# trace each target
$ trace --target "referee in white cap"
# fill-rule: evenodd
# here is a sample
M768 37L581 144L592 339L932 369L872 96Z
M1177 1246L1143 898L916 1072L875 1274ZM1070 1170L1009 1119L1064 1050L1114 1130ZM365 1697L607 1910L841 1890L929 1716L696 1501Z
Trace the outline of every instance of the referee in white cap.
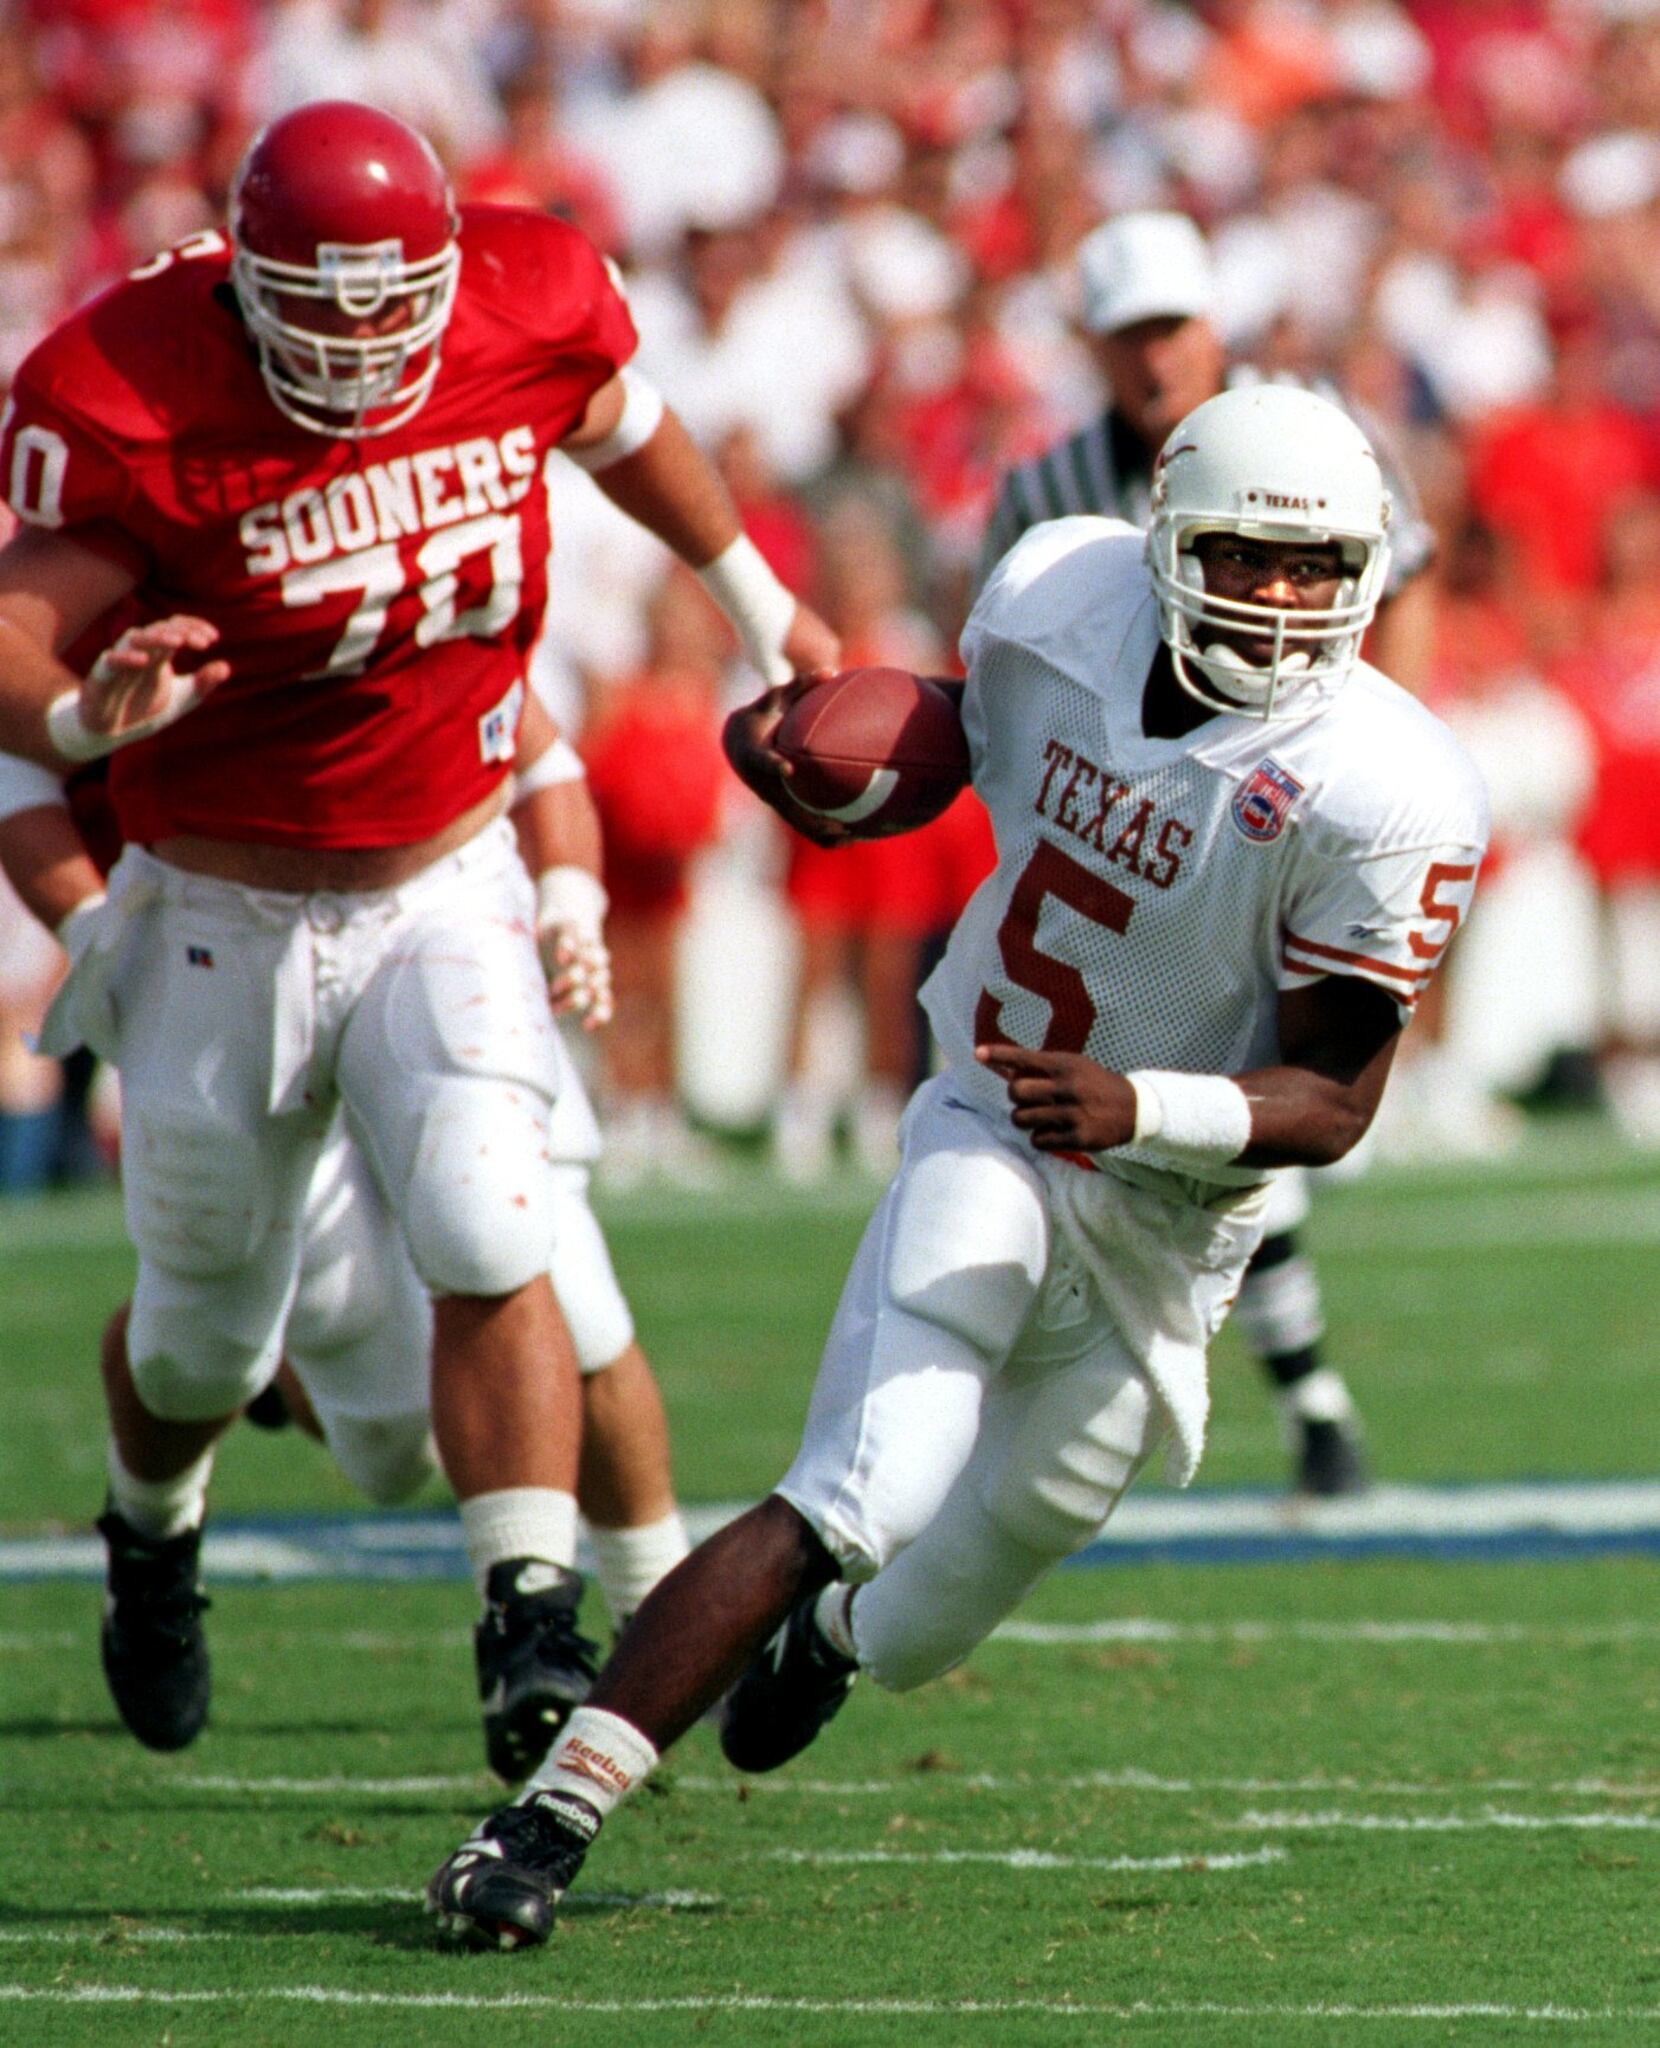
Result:
M1144 527L1149 521L1152 465L1171 428L1225 384L1253 378L1250 368L1229 369L1215 318L1215 285L1209 250L1195 222L1178 212L1146 211L1120 215L1093 231L1080 245L1081 319L1111 394L1107 408L1076 433L1007 473L1000 486L982 550L978 582L1031 525L1080 512L1104 514ZM1276 1390L1294 1461L1293 1484L1301 1493L1333 1497L1363 1491L1367 1477L1359 1417L1344 1379L1322 1357L1323 1315L1317 1274L1295 1235L1308 1211L1307 1176L1291 1168L1273 1178L1266 1235L1242 1287L1234 1315ZM1435 545L1405 478L1380 448L1393 501L1391 597L1428 564ZM1321 386L1321 395L1344 402L1333 388Z

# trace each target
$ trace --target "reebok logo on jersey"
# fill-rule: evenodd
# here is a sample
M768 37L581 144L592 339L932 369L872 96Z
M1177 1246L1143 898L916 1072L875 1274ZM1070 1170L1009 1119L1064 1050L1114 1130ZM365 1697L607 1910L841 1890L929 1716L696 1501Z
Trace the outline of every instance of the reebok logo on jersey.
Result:
M1050 738L1043 747L1044 771L1034 809L1112 864L1122 866L1161 889L1170 888L1181 870L1181 854L1193 841L1193 829L1173 816L1159 820L1151 797L1127 804L1131 785L1060 742Z
M1265 844L1277 840L1289 818L1297 798L1303 793L1304 785L1271 758L1265 758L1251 773L1235 794L1231 807L1233 821L1243 836L1254 843Z

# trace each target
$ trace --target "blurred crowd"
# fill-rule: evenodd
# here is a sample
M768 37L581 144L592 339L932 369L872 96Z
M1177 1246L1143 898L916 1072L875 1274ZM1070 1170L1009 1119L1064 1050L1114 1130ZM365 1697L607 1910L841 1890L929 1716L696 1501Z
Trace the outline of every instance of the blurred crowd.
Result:
M1509 1141L1506 1099L1553 1085L1603 1099L1633 1138L1660 1143L1660 5L1654 0L11 0L0 25L0 383L53 320L162 245L221 218L229 172L262 120L316 96L375 101L429 133L466 198L529 204L573 217L623 268L648 372L722 465L762 551L845 635L854 658L949 669L998 476L1089 417L1104 395L1077 313L1076 246L1107 215L1155 205L1187 210L1211 237L1227 348L1270 374L1329 375L1387 430L1439 537L1433 604L1408 682L1460 728L1490 777L1499 837L1492 873L1389 1141L1485 1149ZM713 1124L774 1122L780 1166L810 1178L843 1141L879 1167L920 1054L910 996L919 966L988 858L982 825L961 814L888 870L827 878L736 791L714 743L722 703L747 688L701 595L573 469L558 480L554 596L537 681L585 748L610 835L620 1013L608 1056L615 1172L702 1169L682 1104ZM30 1101L26 1061L0 1051L0 1105Z

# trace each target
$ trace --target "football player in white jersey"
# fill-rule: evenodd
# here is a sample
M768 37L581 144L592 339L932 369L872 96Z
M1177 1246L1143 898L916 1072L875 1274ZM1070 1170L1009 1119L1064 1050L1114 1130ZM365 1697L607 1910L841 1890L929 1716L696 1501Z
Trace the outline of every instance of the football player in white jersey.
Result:
M1171 426L1228 384L1261 381L1261 372L1247 364L1228 365L1218 318L1220 295L1212 257L1200 228L1186 214L1155 210L1120 213L1087 235L1076 252L1081 322L1111 395L1105 407L1074 433L1010 469L1001 482L984 539L979 580L984 582L1010 547L1035 524L1074 513L1098 513L1145 527L1150 516L1155 462ZM1270 1178L1263 1238L1242 1285L1233 1320L1274 1389L1293 1463L1292 1483L1297 1492L1327 1497L1364 1491L1367 1475L1361 1419L1345 1379L1326 1357L1320 1277L1299 1235L1310 1208L1309 1175L1292 1167ZM1375 439L1391 503L1389 571L1368 644L1373 659L1410 687L1416 670L1433 624L1425 609L1433 603L1426 571L1436 544L1406 472ZM1321 395L1345 403L1335 387L1320 384Z
M1037 527L995 571L966 626L961 706L974 780L995 825L1000 861L961 919L924 997L949 1064L912 1099L899 1172L872 1219L833 1320L797 1460L770 1498L699 1548L656 1589L519 1801L488 1818L432 1878L428 1904L447 1933L491 1947L539 1942L606 1814L723 1692L722 1747L740 1769L769 1770L811 1742L862 1668L893 1689L917 1685L965 1657L1050 1568L1092 1540L1158 1443L1183 1484L1201 1458L1207 1407L1205 1354L1260 1235L1267 1170L1342 1158L1373 1118L1402 1029L1469 903L1487 834L1485 791L1452 734L1359 656L1388 566L1387 497L1370 443L1341 409L1306 391L1260 385L1215 396L1178 424L1162 451L1149 534L1091 516ZM727 742L739 774L789 816L786 773L770 742L791 685L734 716Z

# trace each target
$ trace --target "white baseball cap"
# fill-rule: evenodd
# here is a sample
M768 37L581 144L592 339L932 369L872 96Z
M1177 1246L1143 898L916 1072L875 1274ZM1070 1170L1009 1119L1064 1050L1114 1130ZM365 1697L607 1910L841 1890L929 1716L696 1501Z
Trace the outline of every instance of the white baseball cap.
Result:
M1187 215L1172 211L1140 211L1120 215L1092 231L1079 246L1077 257L1082 288L1082 321L1089 333L1112 333L1146 319L1164 316L1211 318L1215 309L1215 287L1210 253L1198 227Z

